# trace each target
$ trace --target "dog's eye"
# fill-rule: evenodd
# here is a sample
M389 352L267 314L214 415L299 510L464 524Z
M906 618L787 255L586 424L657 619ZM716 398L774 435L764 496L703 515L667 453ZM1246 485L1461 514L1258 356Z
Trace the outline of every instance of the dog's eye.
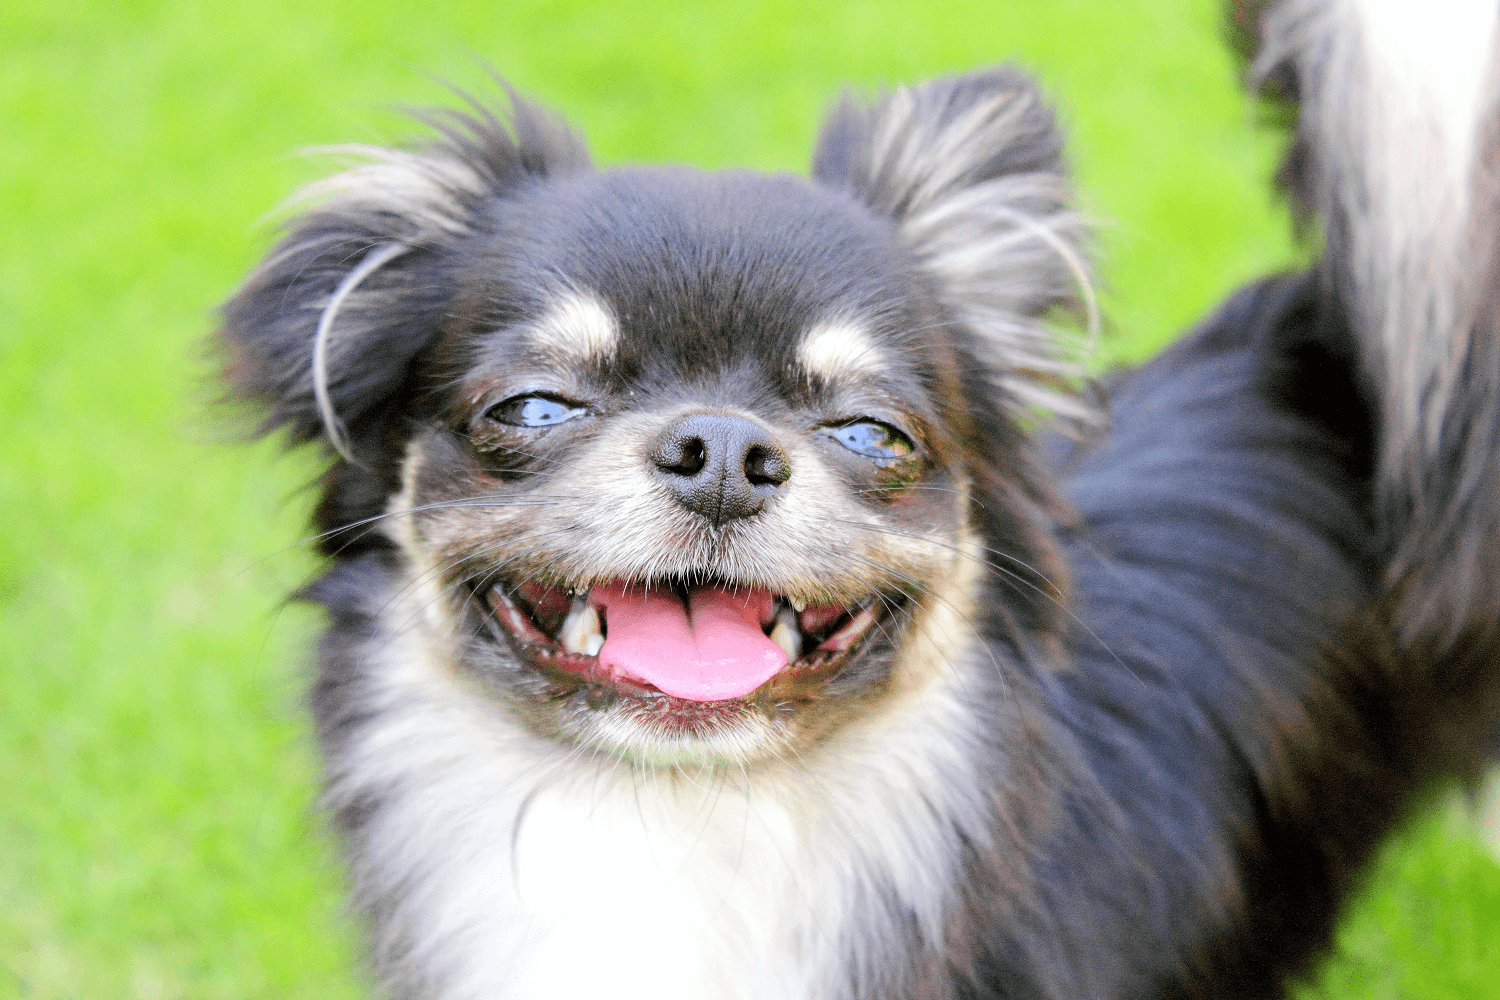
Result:
M562 423L586 414L588 410L551 397L538 394L530 394L511 398L496 405L486 412L486 417L497 422L519 427L546 427Z
M886 424L871 420L861 420L840 425L822 428L821 432L856 454L883 463L896 461L910 456L914 450L914 445L902 432Z

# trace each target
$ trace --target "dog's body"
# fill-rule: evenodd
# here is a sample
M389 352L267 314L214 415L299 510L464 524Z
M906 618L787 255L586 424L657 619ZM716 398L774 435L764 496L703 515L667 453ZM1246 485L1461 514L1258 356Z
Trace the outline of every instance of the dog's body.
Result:
M1338 901L1362 858L1424 780L1470 762L1489 690L1473 665L1448 689L1399 624L1411 589L1390 584L1394 555L1427 521L1390 512L1405 493L1388 463L1393 381L1372 359L1365 307L1315 274L1246 289L1182 345L1110 386L1112 428L1088 444L1028 441L1021 413L1038 400L1089 416L1038 373L1061 369L1038 317L1076 294L1082 227L1068 209L1053 122L1024 77L1002 69L836 110L816 152L812 180L640 170L595 174L567 131L519 103L511 130L486 114L440 119L445 141L422 154L391 153L338 179L226 310L234 383L303 439L327 433L339 452L319 513L332 566L307 593L332 615L313 701L326 760L329 804L348 842L356 897L371 922L376 972L392 995L416 997L1087 997L1271 995L1323 945ZM1492 396L1466 386L1449 393L1446 414L1487 414ZM1423 351L1464 353L1471 335L1424 328Z
M902 996L964 994L955 982L987 982L1001 996L1172 996L1174 985L1233 981L1265 993L1323 938L1349 862L1363 853L1413 782L1360 656L1359 613L1375 589L1369 521L1358 501L1370 489L1352 382L1300 412L1307 387L1266 365L1292 365L1300 349L1326 350L1298 327L1309 311L1307 282L1284 282L1246 293L1220 321L1117 387L1114 435L1081 459L1064 482L1090 527L1070 536L1080 622L1070 623L1070 664L1017 656L1000 624L958 617L934 628L962 637L995 627L994 645L964 642L921 695L849 724L816 751L748 773L636 768L501 725L423 648L412 627L441 596L385 552L342 562L312 592L335 613L315 702L333 779L330 800L354 842L361 902L382 917L379 964L399 995ZM1326 858L1314 845L1329 837L1355 858ZM988 583L986 602L1013 592L1003 573ZM1339 643L1342 662L1306 653Z

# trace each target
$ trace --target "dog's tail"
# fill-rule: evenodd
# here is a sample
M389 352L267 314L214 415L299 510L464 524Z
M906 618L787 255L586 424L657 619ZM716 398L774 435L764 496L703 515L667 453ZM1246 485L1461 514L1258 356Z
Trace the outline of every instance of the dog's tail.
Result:
M1500 674L1500 60L1500 6L1493 0L1447 0L1437 4L1395 0L1233 0L1232 19L1252 54L1251 78L1262 91L1296 107L1296 133L1280 179L1299 207L1321 223L1325 241L1319 268L1356 329L1381 413L1374 496L1403 662L1455 683L1485 670Z

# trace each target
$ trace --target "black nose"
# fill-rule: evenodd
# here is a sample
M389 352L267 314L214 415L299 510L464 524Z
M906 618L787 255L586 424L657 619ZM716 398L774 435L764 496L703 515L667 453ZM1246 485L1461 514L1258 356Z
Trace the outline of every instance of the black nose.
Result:
M653 441L648 453L662 480L681 504L718 525L759 512L769 497L791 477L787 458L768 431L749 419L727 415L699 413L675 421Z

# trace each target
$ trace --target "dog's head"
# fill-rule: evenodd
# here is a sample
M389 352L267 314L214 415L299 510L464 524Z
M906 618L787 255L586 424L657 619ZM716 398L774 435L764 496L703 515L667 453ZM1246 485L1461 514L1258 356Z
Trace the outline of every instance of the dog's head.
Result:
M321 203L303 216L225 309L232 386L270 405L267 427L286 425L296 440L327 439L337 452L318 515L332 555L394 545L412 586L432 589L428 621L477 696L547 736L644 759L753 759L814 741L860 711L923 685L984 628L1003 642L1046 629L1058 573L1038 508L1046 493L1030 470L1015 412L1052 400L1060 364L1041 318L1085 286L1053 118L1023 75L1000 69L896 92L870 106L847 99L828 120L815 153L812 179L677 169L590 170L585 150L563 125L518 101L507 125L485 111L436 118L442 140L419 152L363 150L372 160L313 188ZM1004 614L986 626L974 614L988 578L1007 582Z

